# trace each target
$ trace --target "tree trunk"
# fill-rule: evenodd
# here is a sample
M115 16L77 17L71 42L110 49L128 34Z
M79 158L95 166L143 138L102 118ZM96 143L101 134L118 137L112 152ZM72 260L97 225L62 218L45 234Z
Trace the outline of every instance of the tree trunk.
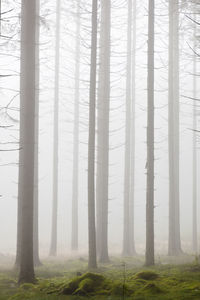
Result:
M19 193L20 200L19 202L21 206L20 213L21 220L20 233L21 240L20 243L20 258L19 265L20 263L19 283L33 283L35 279L33 257L33 223L34 189L34 149L35 121L35 46L36 24L36 1L22 0L21 39L21 60L20 93L20 159L19 174L20 182Z
M75 97L74 102L75 100L74 107L74 131L73 140L74 138L73 145L73 172L72 195L72 231L71 246L72 250L78 250L78 198L79 174L78 169L79 171L79 109L80 89L79 91L80 85L80 24L80 1L77 1L76 32L76 52L75 81Z
M96 103L96 71L97 49L97 14L98 16L97 0L92 0L92 32L91 51L91 55L90 78L90 86L89 109L89 129L88 152L88 234L89 250L89 254L88 269L97 269L96 250L96 240L95 217L95 137Z
M23 159L22 155L23 155L22 151L20 151L19 158L19 162L18 179L18 198L17 215L17 246L15 263L15 267L17 268L20 266L21 248L21 235L22 229L21 231L22 221L22 204L21 202L22 196L21 192L22 193L21 189L22 187L22 172L20 168L23 164Z
M198 247L197 228L197 136L196 132L197 128L197 108L196 101L194 101L193 112L193 237L192 242L194 254L198 252ZM196 23L194 23L194 49L193 70L193 98L196 99L197 97L197 84L196 80L197 72L197 59L196 52L197 48L196 35Z
M135 87L131 84L135 84L133 76L135 71L135 56L133 59L133 55L135 55L135 47L134 50L134 54L132 51L132 44L136 42L135 37L135 31L133 36L134 40L132 42L132 30L133 18L134 16L136 20L135 12L133 16L133 6L132 0L128 0L128 16L127 39L127 57L126 80L126 112L125 151L125 158L124 181L124 217L123 240L123 256L130 256L134 254L133 235L133 208L134 186L134 182L132 182L134 175L134 136L134 132L132 132L132 128L134 131L134 117L132 114L134 113L133 109L134 109L133 102L135 99L134 91ZM136 23L134 19L134 27ZM136 7L134 3L134 10Z
M154 0L149 0L149 9L148 32L148 106L147 129L147 183L146 206L146 260L145 262L146 266L154 265L154 19L154 15L155 5Z
M130 195L129 199L130 203L129 205L130 207L129 211L130 211L129 215L130 221L130 246L131 254L134 255L136 254L135 246L134 229L134 202L135 180L135 113L136 91L136 32L137 28L136 27L137 5L137 0L134 0L133 5L133 35L132 56L132 90L131 121L131 139L130 144L131 142L130 165Z
M98 128L97 151L98 155L97 160L97 190L96 194L97 200L97 206L98 210L97 215L97 233L98 251L100 262L104 262L104 263L109 261L108 250L108 196L109 174L109 121L110 99L110 26L111 28L110 19L110 0L101 0L101 18L100 41L100 57L99 76L98 99Z
M39 242L38 221L38 209L39 211L38 202L38 192L39 192L38 188L39 182L38 183L39 177L38 179L39 165L38 157L39 155L39 102L40 80L40 60L39 62L40 54L40 49L39 45L40 41L40 8L40 0L36 0L36 44L35 48L36 54L36 65L35 69L36 75L36 81L35 102L35 150L34 171L34 228L33 243L34 249L33 247L34 255L34 265L36 266L40 266L41 264L39 257Z
M180 220L179 197L179 0L169 0L169 111L168 115L169 133L169 243L169 247L168 251L169 255L177 255L181 253L180 226Z
M58 131L59 123L58 125L59 119L59 82L60 60L60 40L61 6L61 1L57 0L56 15L56 35L55 58L55 83L54 106L54 127L53 150L53 195L52 218L52 226L51 239L50 252L50 256L56 256L57 254L57 221L58 199Z

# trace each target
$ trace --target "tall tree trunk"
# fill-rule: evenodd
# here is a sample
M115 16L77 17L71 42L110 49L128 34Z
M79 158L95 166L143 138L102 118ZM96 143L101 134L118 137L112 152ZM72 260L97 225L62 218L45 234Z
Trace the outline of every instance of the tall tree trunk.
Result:
M133 35L132 56L132 90L131 121L131 142L130 165L130 195L129 199L130 203L129 205L130 207L129 211L130 211L129 215L130 221L130 248L132 255L136 254L135 245L134 224L134 202L135 180L135 113L136 91L136 35L137 27L136 29L137 4L137 0L134 0L133 5Z
M197 136L196 132L197 128L197 108L196 101L194 101L193 112L193 237L192 241L193 249L194 253L197 253L198 249L197 228ZM197 47L196 34L196 23L194 23L194 49L193 70L193 98L196 99L197 97L197 84L196 80L197 72L197 60L196 51Z
M36 64L35 68L36 76L36 81L35 102L35 150L34 171L34 228L33 243L34 249L33 247L34 253L34 265L36 266L40 266L41 264L39 257L39 242L38 221L38 209L39 211L38 202L38 192L39 192L38 188L39 182L38 183L39 177L38 179L39 165L38 157L39 155L39 102L40 80L40 45L39 47L40 39L40 0L36 0L36 44L35 48L36 54Z
M22 0L22 7L21 32L21 65L20 88L20 148L21 146L20 154L21 158L19 159L20 163L19 169L20 187L20 195L19 193L21 209L21 219L20 234L21 238L20 245L20 264L19 283L31 283L35 281L33 255L33 220L34 198L34 149L35 121L35 46L36 24L36 1Z
M125 130L126 128L125 135L125 158L124 181L124 217L123 240L123 256L132 256L131 233L132 231L130 227L131 225L131 214L130 209L134 209L131 204L130 197L131 185L134 183L131 183L131 142L132 141L131 136L132 114L132 55L132 22L133 14L132 16L133 8L132 0L128 0L128 15L127 38L127 56L126 79L126 123Z
M73 140L74 138L73 145L73 172L72 195L72 231L71 246L72 250L78 250L78 196L79 176L78 178L79 171L78 173L79 167L79 114L80 84L80 25L81 27L80 20L80 1L77 1L76 30L76 53L75 57L76 61L75 72L75 97L74 102L75 100L74 107L74 131Z
M168 251L169 255L177 255L181 253L180 226L180 220L179 197L179 0L169 0L169 111L168 115L169 133L169 240Z
M97 149L98 153L97 162L97 190L96 194L97 200L97 206L98 210L97 215L97 234L99 260L104 263L109 261L108 250L108 196L109 174L109 121L110 99L110 26L111 28L110 19L110 0L101 0L101 17L100 40L100 57L99 76L98 99L98 130Z
M147 183L146 206L146 259L145 263L147 266L154 265L154 21L155 17L154 15L155 5L154 0L149 0L149 9L148 32L148 108L147 131Z
M34 218L33 237L33 241L34 265L37 266L41 265L39 257L38 229L38 149L39 127L39 118L38 120L39 112L39 20L40 0L36 0L36 25L35 48L35 89L36 87L35 94L35 136L34 134L35 144L34 173ZM19 168L18 185L18 201L17 234L17 248L15 266L19 268L21 253L20 255L21 247L21 222L22 218L21 205L20 201L22 197L21 192L22 192L21 188L22 186L21 182L23 177L21 177L22 173ZM23 165L23 160L22 153L20 153L19 158L19 165Z
M58 200L58 141L59 113L59 82L60 60L60 40L61 6L61 0L57 0L56 13L56 34L55 57L55 83L54 106L54 126L53 149L53 195L52 218L52 226L51 239L50 252L50 256L56 256L57 254L57 222Z
M88 268L93 269L97 268L96 249L96 239L95 216L95 140L96 106L96 69L97 61L96 63L97 57L97 14L98 16L97 0L92 0L92 30L91 51L91 55L90 78L90 86L89 109L89 129L88 152L88 233L89 251L89 255Z

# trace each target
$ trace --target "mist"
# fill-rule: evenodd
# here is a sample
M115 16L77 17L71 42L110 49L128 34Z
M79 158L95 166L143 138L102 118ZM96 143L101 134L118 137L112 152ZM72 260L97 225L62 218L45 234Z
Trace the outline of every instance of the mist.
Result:
M40 263L82 259L87 261L89 270L96 270L116 259L123 262L129 259L150 267L163 260L163 265L178 259L181 263L191 263L194 257L199 257L200 244L199 219L199 104L199 1L182 1L82 0L64 1L24 0L20 1L1 0L0 82L1 103L0 112L0 176L1 180L0 199L0 266L11 270L15 264L19 283L33 282Z

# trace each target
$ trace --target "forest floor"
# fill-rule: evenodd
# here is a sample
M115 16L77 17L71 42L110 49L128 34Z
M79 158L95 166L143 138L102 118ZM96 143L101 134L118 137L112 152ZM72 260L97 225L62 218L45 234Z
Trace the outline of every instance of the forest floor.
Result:
M155 267L148 268L144 267L144 258L140 256L123 259L120 257L112 257L109 264L101 264L98 270L93 273L87 273L87 260L83 257L76 259L70 259L44 260L42 266L36 269L37 282L35 285L29 284L25 284L19 287L17 284L17 271L12 268L13 260L7 257L0 258L0 300L70 300L93 299L97 300L128 299L139 300L158 299L163 300L167 299L180 300L200 299L200 264L194 256L184 256L174 258L161 257L157 258L157 263Z

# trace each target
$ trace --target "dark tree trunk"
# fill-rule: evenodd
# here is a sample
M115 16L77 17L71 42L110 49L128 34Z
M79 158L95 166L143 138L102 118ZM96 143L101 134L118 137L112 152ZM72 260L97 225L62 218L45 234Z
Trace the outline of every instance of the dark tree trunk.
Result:
M33 221L34 199L34 154L35 116L35 47L36 25L36 1L22 0L22 7L21 32L21 65L20 88L21 95L20 96L20 160L19 173L20 183L19 192L20 201L19 201L21 208L20 207L21 226L19 227L20 233L20 249L19 256L20 254L19 263L20 268L19 279L19 283L32 283L35 281L33 257Z
M97 49L97 14L98 16L97 0L92 0L92 30L91 51L91 55L90 78L90 86L89 109L89 130L88 153L88 234L89 250L89 254L88 269L97 269L96 248L96 239L95 216L95 141L96 105L96 71Z
M147 129L147 183L146 206L146 252L145 263L147 266L154 265L154 19L154 15L155 5L154 0L149 0L149 9L148 32L148 106Z

